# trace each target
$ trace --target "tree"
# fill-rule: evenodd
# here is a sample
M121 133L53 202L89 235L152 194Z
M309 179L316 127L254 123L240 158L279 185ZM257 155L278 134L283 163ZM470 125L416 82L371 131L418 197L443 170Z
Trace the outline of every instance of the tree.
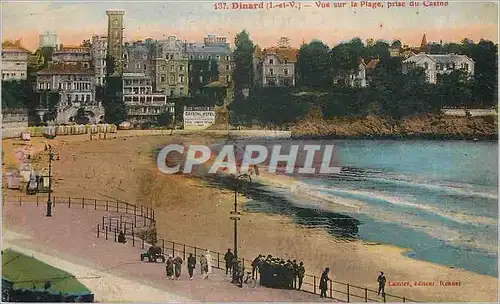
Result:
M254 45L247 32L244 30L237 34L235 38L235 42L234 59L235 66L233 74L235 92L241 92L242 89L251 87L253 82L253 59Z
M88 124L90 120L87 116L85 112L84 108L79 108L77 111L76 116L75 114L74 121L78 124Z
M39 49L44 58L44 68L48 67L48 63L53 60L52 59L53 52L56 50L52 47L48 47L44 46Z
M82 47L89 47L89 48L91 47L91 43L90 39L86 39L85 41L84 39L80 45Z
M330 50L328 46L321 41L317 40L313 40L308 44L303 44L299 50L296 64L297 68L299 83L300 85L315 88L326 88L331 85L332 81L331 66L331 58L329 52Z
M402 47L402 42L399 40L394 40L391 45L391 47L400 48Z
M290 48L290 39L287 37L281 37L279 41L278 42L278 47L281 48Z
M108 55L106 58L107 65L103 101L103 106L105 109L105 121L109 123L120 123L127 119L127 113L126 108L124 102L121 97L122 95L122 87L123 85L121 77L113 75L115 71L115 61L113 57Z

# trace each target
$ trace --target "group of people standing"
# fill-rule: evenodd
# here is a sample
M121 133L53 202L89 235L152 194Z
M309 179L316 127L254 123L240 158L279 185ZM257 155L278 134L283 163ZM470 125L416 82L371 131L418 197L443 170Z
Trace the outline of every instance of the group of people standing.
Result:
M267 287L287 289L301 289L305 272L305 268L303 262L297 263L297 260L286 260L269 255L266 257L263 255L259 255L252 261L252 278L255 279L258 272L260 279L260 285Z
M166 261L166 274L167 278L179 280L181 275L183 260L180 256L174 258L171 254ZM212 258L210 253L208 250L200 257L200 268L201 274L204 279L208 279L210 274L212 273ZM191 252L187 260L187 267L190 280L193 280L194 272L197 263L196 258Z

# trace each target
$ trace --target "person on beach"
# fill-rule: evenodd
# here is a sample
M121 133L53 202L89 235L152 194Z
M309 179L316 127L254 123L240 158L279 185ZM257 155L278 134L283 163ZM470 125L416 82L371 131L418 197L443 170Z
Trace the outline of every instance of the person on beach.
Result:
M187 266L190 279L191 281L193 278L193 273L195 268L196 262L196 258L192 255L194 254L190 253L187 262Z
M173 261L175 273L175 277L178 281L180 279L181 273L181 266L183 262L182 258L178 256L173 260Z
M303 282L303 279L305 275L305 268L302 261L301 261L297 269L298 285L298 290L300 290Z
M230 249L228 249L228 250L224 256L226 272L226 276L227 275L232 273L232 261L234 256Z
M169 256L166 262L166 272L167 278L169 278L173 280L174 270L174 261L172 255L169 255Z
M321 292L320 297L322 298L327 297L327 290L328 286L327 282L330 280L328 276L329 270L329 268L325 268L324 272L322 274L320 281L319 288Z
M381 293L383 298L385 295L385 287L386 279L383 272L380 272L380 274L377 279L379 287L378 290L378 295L381 295Z

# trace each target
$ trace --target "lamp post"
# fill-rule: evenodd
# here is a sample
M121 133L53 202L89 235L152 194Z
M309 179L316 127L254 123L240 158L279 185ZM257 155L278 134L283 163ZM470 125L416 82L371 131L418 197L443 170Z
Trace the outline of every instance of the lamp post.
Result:
M57 161L59 159L59 155L55 153L52 152L52 148L51 145L46 145L45 148L46 151L49 151L49 185L48 194L47 209L46 216L51 218L52 214L52 204L51 200L52 184L52 161L56 159L53 157L57 156Z
M238 245L238 234L237 236L238 231L237 224L240 219L240 214L238 211L237 199L238 191L238 183L240 179L245 179L250 183L252 182L251 177L251 176L245 173L244 173L237 176L234 176L234 181L235 185L234 192L234 211L230 212L231 215L230 219L234 220L234 255L237 260L238 253L237 255Z

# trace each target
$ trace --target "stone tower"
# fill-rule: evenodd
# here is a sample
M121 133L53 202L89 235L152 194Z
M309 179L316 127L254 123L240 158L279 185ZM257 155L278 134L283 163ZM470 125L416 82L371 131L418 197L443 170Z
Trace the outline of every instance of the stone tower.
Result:
M121 10L107 10L106 13L108 17L108 45L107 54L113 57L115 61L115 71L114 75L117 76L122 74L122 58L123 54L122 50L123 46L123 17L125 12Z

